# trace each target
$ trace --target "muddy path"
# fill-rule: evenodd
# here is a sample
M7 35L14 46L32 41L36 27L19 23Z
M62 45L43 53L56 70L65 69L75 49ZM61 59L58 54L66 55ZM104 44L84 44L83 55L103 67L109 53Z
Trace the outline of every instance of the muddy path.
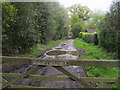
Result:
M55 59L53 58L58 58L59 60L62 59L71 59L75 60L73 59L78 59L78 54L77 50L74 46L73 44L74 40L72 39L68 40L66 40L62 42L57 46L53 48L45 53L45 57L43 58L51 58ZM76 82L70 80L68 81L57 81L53 80L55 81L51 81L45 80L47 81L42 81L41 84L42 87L53 88L82 88L83 86ZM71 66L67 67L62 67L73 74L78 77L84 77L86 76L84 71L83 67L79 66ZM57 70L51 66L48 66L42 69L44 72L45 73L41 73L44 75L53 76L66 76L66 75ZM39 75L42 74L38 72L35 74ZM73 52L75 53L70 53ZM54 50L54 54L53 52Z
M66 40L62 42L57 46L52 48L47 51L41 56L42 55L38 55L42 57L37 57L39 58L50 58L54 59L56 58L60 60L61 59L78 59L79 56L83 56L86 53L81 49L79 49L79 51L75 48L73 44L74 40L72 39L68 39L70 40ZM41 80L28 79L26 78L20 81L14 83L16 84L19 85L39 86L38 87L55 88L85 88L80 84L71 80L67 81L48 80L44 80L40 81ZM66 76L66 75L52 67L53 66L47 66L39 70L35 73L35 75L39 75L56 76ZM84 71L83 67L79 66L71 66L67 67L62 67L73 74L78 77L86 77L86 75ZM37 65L25 65L21 66L21 67L14 70L6 71L9 73L23 73L27 71L27 70L36 66ZM6 78L7 80L11 80L11 78ZM78 54L78 52L81 54L81 55Z

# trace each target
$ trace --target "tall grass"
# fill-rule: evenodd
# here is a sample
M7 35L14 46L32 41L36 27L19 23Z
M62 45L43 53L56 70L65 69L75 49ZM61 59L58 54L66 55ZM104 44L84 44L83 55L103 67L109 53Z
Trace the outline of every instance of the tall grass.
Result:
M76 39L75 39L74 43L75 47L80 48L81 48L86 51L86 55L81 59L97 59L106 60L109 59L107 60L114 59L118 59L111 53L107 52L102 48L96 45L89 43L84 42L82 39L78 38Z
M28 53L24 55L21 56L30 57L34 57L40 54L41 52L42 51L48 49L46 48L54 47L60 43L62 41L66 39L60 39L62 40L53 41L50 43L46 45L40 44L38 44L32 48L31 49L30 53Z
M112 60L117 59L115 55L111 53L107 52L101 47L88 43L84 42L82 39L78 38L76 39L75 39L74 43L75 47L80 48L86 51L86 55L80 59L86 59L101 60ZM101 67L103 68L99 67L87 66L85 68L87 71L88 76L92 77L96 77L111 78L118 78L118 73L120 69L120 68L115 67L109 68L111 67ZM120 89L120 84L119 86L116 82L116 84L112 84L113 89L114 88L118 88L119 87ZM96 84L98 84L97 82Z

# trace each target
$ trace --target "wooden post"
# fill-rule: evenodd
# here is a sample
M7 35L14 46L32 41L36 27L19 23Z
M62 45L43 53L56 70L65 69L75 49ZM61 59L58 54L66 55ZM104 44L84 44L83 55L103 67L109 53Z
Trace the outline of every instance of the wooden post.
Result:
M31 69L24 73L20 76L16 78L11 80L12 81L7 82L4 84L3 84L2 88L10 87L11 84L15 82L20 80L21 79L22 79L26 77L30 75L29 74L33 73L42 68L42 66L38 66L36 67Z
M54 68L55 68L68 76L73 80L78 82L85 87L89 88L93 88L93 86L92 86L87 83L82 79L80 79L74 75L70 73L66 70L63 68L59 66L54 66Z

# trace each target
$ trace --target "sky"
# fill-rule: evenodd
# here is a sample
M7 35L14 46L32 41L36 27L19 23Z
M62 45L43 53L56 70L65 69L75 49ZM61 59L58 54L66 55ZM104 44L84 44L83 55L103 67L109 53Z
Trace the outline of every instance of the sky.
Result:
M66 7L68 7L75 4L81 4L83 6L89 6L87 7L94 11L95 10L100 10L105 12L109 10L110 4L111 4L113 0L58 0L58 2L59 2Z
M105 11L105 12L109 10L110 4L113 3L111 2L115 0L52 0L54 1L58 1L59 2L66 7L68 7L75 4L81 4L83 6L89 6L87 7L94 11L95 9L98 10ZM31 1L40 1L44 2L45 1L50 1L48 0L1 0L4 1L28 1L26 2Z

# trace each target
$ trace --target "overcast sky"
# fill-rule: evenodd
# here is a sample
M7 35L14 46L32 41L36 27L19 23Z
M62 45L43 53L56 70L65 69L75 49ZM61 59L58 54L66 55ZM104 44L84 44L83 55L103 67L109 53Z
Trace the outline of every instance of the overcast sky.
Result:
M95 9L103 11L108 11L110 6L111 2L115 0L52 0L54 1L58 1L63 5L66 7L68 7L75 4L81 4L83 6L88 6L88 8L92 9L90 10L95 10ZM37 2L35 1L40 2L40 1L44 2L49 0L1 0L4 1L16 1L14 2L18 1L16 2L21 1L19 2L25 1L29 2L32 1Z
M95 9L103 11L108 11L109 9L109 7L111 3L113 0L57 0L66 7L68 7L75 4L81 4L83 6L88 6L88 8L92 9L90 10L95 10Z

